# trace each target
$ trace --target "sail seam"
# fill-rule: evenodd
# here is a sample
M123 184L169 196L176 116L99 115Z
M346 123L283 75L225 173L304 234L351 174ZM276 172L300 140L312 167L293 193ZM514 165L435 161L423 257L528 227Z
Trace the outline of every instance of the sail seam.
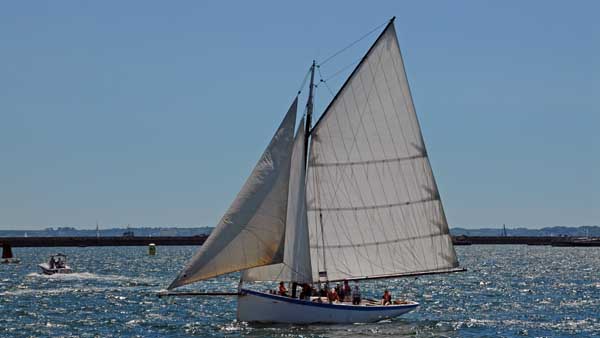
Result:
M347 166L361 165L370 164L377 164L384 163L399 162L413 160L417 159L426 158L426 154L415 155L411 156L394 158L378 160L362 161L343 162L321 163L314 163L308 165L314 167Z
M440 198L437 196L429 198L414 201L410 201L398 203L385 204L377 205L364 206L360 207L350 207L328 208L308 208L307 211L347 211L366 210L370 210L386 208L390 208L398 206L405 206L415 204L427 203L428 202L436 201Z
M326 246L329 248L333 248L337 249L344 248L351 248L371 246L378 245L383 245L401 242L413 240L433 238L442 236L446 236L448 234L440 232L438 233L427 235L416 236L404 238L401 238L393 240L381 241L365 243L355 244L333 245ZM313 245L311 248L315 248Z
M424 275L428 275L445 273L464 272L468 270L461 268L443 268L441 269L434 269L426 270L415 272L405 272L394 274L366 275L368 276L355 277L348 275L346 277L339 279L331 279L330 282L347 281L345 280L352 281L366 280L379 279L394 278L401 277L408 277Z

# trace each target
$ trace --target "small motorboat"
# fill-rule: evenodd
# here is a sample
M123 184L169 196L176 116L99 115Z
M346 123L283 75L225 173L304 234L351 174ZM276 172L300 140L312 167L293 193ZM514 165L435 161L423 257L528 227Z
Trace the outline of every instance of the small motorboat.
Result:
M59 254L52 255L47 263L42 263L38 265L41 268L43 273L47 275L60 274L67 274L73 272L71 268L67 265L67 256L61 253L57 253Z

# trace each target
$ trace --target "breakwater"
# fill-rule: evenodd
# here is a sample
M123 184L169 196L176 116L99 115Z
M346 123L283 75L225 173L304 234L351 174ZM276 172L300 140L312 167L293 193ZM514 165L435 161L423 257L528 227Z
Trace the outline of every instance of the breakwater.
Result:
M131 236L129 237L0 237L0 243L7 243L14 247L74 247L97 246L145 246L151 243L158 245L199 245L203 244L207 237L205 234L200 236L168 236L146 237ZM453 236L453 241L454 245L528 245L574 246L600 246L600 238L545 237L523 236Z
M470 245L474 244L481 245L536 245L562 246L564 247L573 246L580 246L584 247L589 246L600 246L600 238L583 238L567 237L545 236L453 236L453 245Z
M149 237L139 237L135 236L127 237L0 237L0 243L8 243L13 247L74 247L97 246L146 246L152 243L159 245L199 245L203 244L207 237L205 234L200 236L171 236Z

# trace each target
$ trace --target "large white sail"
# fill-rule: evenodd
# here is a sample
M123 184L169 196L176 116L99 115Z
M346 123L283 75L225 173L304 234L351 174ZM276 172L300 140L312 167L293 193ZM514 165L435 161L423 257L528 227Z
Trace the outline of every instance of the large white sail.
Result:
M234 201L212 233L179 275L170 285L170 289L227 273L260 266L282 262L285 225L287 214L287 204L292 149L297 107L297 98L296 98L268 146Z
M282 263L245 270L243 276L243 281L292 281L301 283L306 282L312 282L312 273L310 257L306 209L305 178L306 169L305 160L305 136L304 119L302 119L295 138L291 162L286 229L285 236L284 258Z
M429 273L448 271L458 266L437 187L432 172L412 100L393 24L391 22L341 89L313 129L307 183L308 218L314 281L319 279L319 272L330 280L373 278L416 273Z

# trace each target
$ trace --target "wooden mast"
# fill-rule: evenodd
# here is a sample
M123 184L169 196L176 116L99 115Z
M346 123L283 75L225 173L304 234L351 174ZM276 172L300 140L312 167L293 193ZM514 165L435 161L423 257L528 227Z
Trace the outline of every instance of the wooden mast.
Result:
M316 61L314 59L311 67L309 72L311 72L309 88L309 94L306 106L307 110L307 114L305 130L305 165L308 158L308 146L310 133L312 125L312 116L314 105L313 107L314 93L314 78L316 65Z

